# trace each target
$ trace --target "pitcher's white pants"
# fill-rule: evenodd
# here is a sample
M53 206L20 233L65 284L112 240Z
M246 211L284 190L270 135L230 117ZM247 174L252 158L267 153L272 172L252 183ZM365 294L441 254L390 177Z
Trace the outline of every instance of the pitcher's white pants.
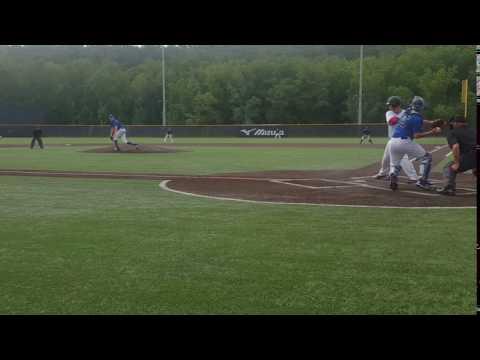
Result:
M117 130L114 136L114 140L117 141L120 139L121 139L124 144L128 143L128 140L126 136L126 129L122 128L118 130Z

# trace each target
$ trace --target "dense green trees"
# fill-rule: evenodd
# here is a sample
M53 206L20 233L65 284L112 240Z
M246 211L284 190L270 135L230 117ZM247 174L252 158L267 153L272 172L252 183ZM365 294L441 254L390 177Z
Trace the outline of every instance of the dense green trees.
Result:
M167 119L169 124L300 123L340 123L356 121L358 104L358 46L249 46L169 46L166 51ZM37 46L12 47L0 46L0 105L43 109L50 123L83 124L104 124L109 113L115 113L127 124L162 124L162 67L160 46L147 46L140 48L129 46ZM475 71L474 46L371 46L365 45L363 117L365 122L383 122L385 99L391 95L398 95L406 100L415 95L422 95L430 105L426 115L430 117L447 117L464 111L460 102L461 80L469 78L470 98L469 118L473 120L475 113L474 91Z

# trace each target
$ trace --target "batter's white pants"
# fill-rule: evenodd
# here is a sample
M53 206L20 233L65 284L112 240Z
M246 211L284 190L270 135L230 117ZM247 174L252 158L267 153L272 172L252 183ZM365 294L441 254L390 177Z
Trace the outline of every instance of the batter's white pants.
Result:
M118 130L117 131L114 136L114 140L117 141L119 139L123 140L121 141L126 144L128 141L126 135L126 129L122 128Z
M171 143L173 143L173 138L171 134L166 134L168 135L165 135L164 139L164 143L166 143L168 138L169 138Z
M406 154L401 160L400 165L408 178L414 180L418 180L418 176L416 170L414 166ZM388 175L390 172L390 141L386 144L381 164L381 167L377 175Z
M406 154L410 158L420 158L424 156L427 152L422 146L416 143L409 139L392 138L389 142L390 146L390 174L392 174L397 166L402 166L401 161Z

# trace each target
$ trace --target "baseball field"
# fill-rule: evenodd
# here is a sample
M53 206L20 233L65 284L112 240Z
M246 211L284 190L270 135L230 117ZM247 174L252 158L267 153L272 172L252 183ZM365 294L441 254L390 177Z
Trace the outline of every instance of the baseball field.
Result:
M386 139L374 139L375 144L358 144L358 138L286 138L282 139L206 138L179 138L172 144L165 144L159 138L138 138L140 149L123 147L120 153L114 152L108 140L99 138L45 138L46 149L30 149L28 138L3 138L0 142L0 314L475 314L476 181L470 173L459 176L457 197L447 197L420 190L404 181L396 193L388 189L388 182L371 178L378 169ZM441 183L441 167L447 160L449 150L443 137L421 141L434 155L433 183Z

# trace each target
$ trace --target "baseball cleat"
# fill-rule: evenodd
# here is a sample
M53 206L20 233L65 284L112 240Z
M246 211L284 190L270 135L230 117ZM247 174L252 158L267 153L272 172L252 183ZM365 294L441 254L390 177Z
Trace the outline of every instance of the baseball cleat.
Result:
M398 188L398 177L394 175L391 175L390 178L390 187L392 191L396 191Z
M436 190L438 194L451 196L455 196L456 194L456 193L455 189L449 186L445 186L447 187L440 188Z
M427 181L420 180L416 182L416 186L424 190L428 190L429 191L434 189L431 184Z
M382 179L387 177L387 175L383 174L378 174L373 177L376 179Z

